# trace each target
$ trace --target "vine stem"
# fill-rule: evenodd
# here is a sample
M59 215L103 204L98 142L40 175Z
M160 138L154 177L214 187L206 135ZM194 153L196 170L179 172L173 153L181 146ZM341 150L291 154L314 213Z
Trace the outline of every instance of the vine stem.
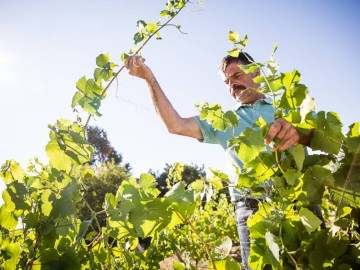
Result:
M276 149L275 154L275 156L276 162L278 166L278 167L284 176L285 172L282 167L280 163L280 161L278 156L278 152Z
M139 54L140 52L144 47L150 40L155 35L163 28L168 25L170 25L169 23L177 16L186 5L189 1L186 1L183 7L182 7L170 18L163 24L153 33L146 39L142 45L138 48L134 54L135 55ZM101 97L103 97L107 91L108 89L118 76L125 67L124 65L116 72L115 73L113 77L104 89L101 95ZM85 130L88 125L92 116L90 113L87 118L86 122L84 126Z
M282 246L283 246L285 251L290 258L294 265L296 270L300 270L300 269L294 257L290 253L285 246L285 245L282 238L282 224L280 224L280 230L279 234Z
M189 224L191 228L197 236L202 244L203 244L205 251L207 255L213 266L214 270L217 270L215 262L209 250L208 245L204 240L200 234L198 232L192 223L189 219L185 219L182 215L177 212L176 211L177 216L185 223L185 221Z

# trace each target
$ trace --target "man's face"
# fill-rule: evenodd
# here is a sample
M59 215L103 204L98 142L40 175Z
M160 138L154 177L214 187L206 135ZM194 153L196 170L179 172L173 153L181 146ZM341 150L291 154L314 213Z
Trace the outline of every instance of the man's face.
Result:
M232 63L227 66L224 72L221 73L221 76L232 97L238 102L246 104L252 104L259 99L264 96L258 92L259 85L254 82L253 83L253 79L260 74L258 72L250 74L246 74L245 72L240 69L237 63Z

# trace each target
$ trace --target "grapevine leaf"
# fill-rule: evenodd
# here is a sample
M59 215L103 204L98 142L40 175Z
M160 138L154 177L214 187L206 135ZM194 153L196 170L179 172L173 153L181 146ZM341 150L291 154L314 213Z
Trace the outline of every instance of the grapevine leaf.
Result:
M139 32L135 34L133 40L134 38L134 43L136 44L141 42L144 38L145 36L141 33Z
M221 270L229 270L227 269L236 270L241 270L239 263L238 263L234 260L231 258L228 257L223 260L217 261L215 261L216 269ZM212 266L210 262L209 263L209 268L207 269L212 269Z
M72 108L74 108L84 96L82 93L83 92L77 91L74 95L72 101L72 105L71 103Z
M358 122L356 122L349 126L349 131L345 140L345 142L349 152L350 153L356 152L359 149L360 145L360 123Z
M240 37L238 32L230 31L228 35L228 40L229 40L234 43L239 42L237 41L241 38Z
M7 270L14 269L18 268L16 267L20 259L21 250L20 243L18 242L14 243L11 243L6 246L5 249L6 254L11 258L7 260L6 260L4 265L4 269Z
M299 180L302 174L301 172L293 169L289 169L285 171L284 176L288 185L294 186L298 184L299 182Z
M312 116L312 114L315 110L315 102L314 98L313 98L309 95L307 95L303 101L300 107L300 112L302 120L304 121L306 120L306 116L310 113Z
M141 190L150 195L149 198L153 198L157 197L160 193L160 191L156 188L157 186L157 184L156 180L153 175L152 175L148 173L146 174L141 174L140 178L140 182Z
M108 63L110 59L109 54L100 54L100 55L96 57L96 65L102 68L104 68L107 63Z
M203 180L197 180L195 181L190 184L191 189L192 189L198 192L202 191L204 188L204 184Z
M46 189L41 195L41 202L42 202L41 206L42 214L45 216L50 216L50 214L53 208L52 206L52 202L49 199L49 198L52 193L53 192L49 189Z
M335 180L331 172L331 171L328 170L319 165L315 165L311 167L310 167L305 171L303 181L304 181L303 185L303 189L306 193L308 198L311 202L320 203L321 201L322 196L325 190L325 185L329 186L333 186Z
M297 231L296 228L297 223L299 223L299 221L296 222L292 220L287 219L287 220L282 221L282 228L284 233L282 238L284 242L284 244L289 251L293 251L297 250L300 246L301 243L300 240L295 232Z
M23 182L23 177L25 176L25 172L24 171L21 167L20 164L13 160L8 160L2 165L0 173L0 177L4 180L5 184L9 184L16 180L20 182Z
M250 63L252 64L244 65L239 65L240 69L244 71L247 74L249 74L259 71L261 64L260 64Z
M92 221L90 220L85 220L81 222L79 231L77 237L76 235L76 240L74 244L74 245L78 245L81 240L82 238L83 240L83 238L87 232L90 226Z
M146 28L146 31L151 34L155 33L158 29L157 25L153 22L148 22L145 28Z
M169 11L167 10L162 10L160 13L160 17L164 17L168 15L169 13Z
M227 51L228 55L232 56L233 57L238 57L239 53L240 53L240 49L236 48L233 49L229 51Z
M130 55L126 53L122 53L121 56L121 61L125 61L129 56Z
M299 108L302 103L305 99L307 95L308 91L306 86L302 84L299 84L295 85L290 87L292 88L287 88L285 89L285 93L283 94L280 102L280 106L285 109L295 109Z
M185 190L186 184L186 183L182 181L175 184L170 191L168 191L165 195L166 200L167 200L172 203L172 208L183 217L187 217L191 215L195 209L195 205L194 204L195 200L194 191L190 190Z
M275 76L275 75L279 69L279 65L272 56L269 62L268 60L267 67L267 72L268 76Z
M70 215L74 213L75 208L73 200L73 195L75 191L79 187L77 187L76 183L70 183L66 188L61 191L59 195L55 196L54 194L50 195L49 200L52 201L53 208L51 214L51 216L55 218L60 216L61 217L65 217Z
M54 140L52 140L47 144L46 149L46 153L49 159L50 163L50 165L58 170L60 170L69 171L71 167L71 158L65 154L65 153L61 148L60 150L59 144Z
M107 69L96 68L94 71L94 77L97 84L99 84L101 83L101 79L106 80L104 81L109 81L114 75L114 73L112 69L111 68ZM103 95L102 91L101 94L102 95Z
M5 205L2 205L0 209L0 223L1 227L11 230L15 228L17 226L18 222L17 218L15 216L12 211L9 211Z
M82 77L78 80L76 84L76 88L84 94L86 94L86 81L87 81L85 76Z
M290 152L294 159L298 170L301 171L303 167L303 165L305 158L305 150L303 146L301 145L295 145L291 151Z
M22 183L17 182L19 181L14 181L9 185L7 189L3 191L3 200L9 211L22 210L24 210L29 209L30 205L26 198L27 191L25 185Z
M322 221L311 211L306 208L302 207L299 212L299 216L301 221L305 228L308 233L310 234L318 228L322 223Z
M93 96L93 92L94 93L98 95L101 95L102 93L103 88L96 83L94 79L88 79L86 82L86 84L85 93L89 95L89 96Z
M214 251L216 260L222 260L226 258L229 254L231 250L232 246L232 241L230 237L226 236L218 240L214 243L215 247Z
M171 219L171 213L167 208L171 205L167 201L162 198L155 198L155 199L132 210L129 214L129 221L133 224L136 231L139 237L145 237L152 236L155 232L163 229L170 223Z
M214 129L222 131L228 130L226 129L233 126L237 127L238 125L239 117L235 112L230 110L225 113L222 110L220 105L218 104L212 104L210 105L206 103L202 104L198 104L196 105L200 110L200 119L202 120L206 120L212 125Z
M332 112L327 113L326 118L324 113L326 112L322 111L317 113L317 117L316 121L317 125L315 130L314 135L311 141L311 148L315 150L320 150L332 154L337 154L341 148L342 140L345 138L341 131L342 127L342 124L339 117L336 113Z
M240 136L229 140L229 147L235 146L234 149L240 159L244 163L249 162L256 158L261 152L267 150L264 144L264 140L261 129L256 129L248 128L243 132L242 132Z
M280 259L280 257L279 259L280 253L280 248L277 242L278 242L278 240L272 233L268 232L265 233L265 238L268 246L272 254L278 263Z

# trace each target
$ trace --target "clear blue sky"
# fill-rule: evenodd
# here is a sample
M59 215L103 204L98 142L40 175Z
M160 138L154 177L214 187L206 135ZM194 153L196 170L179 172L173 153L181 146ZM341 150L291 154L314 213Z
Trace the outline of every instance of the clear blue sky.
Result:
M360 61L360 1L354 0L331 1L321 0L270 1L266 0L236 1L225 0L219 1L205 0L202 5L190 4L176 20L189 35L182 35L170 27L162 32L163 40L150 42L143 52L148 65L152 68L164 90L180 114L187 117L198 113L193 105L199 101L222 104L225 109L231 109L234 104L217 73L218 63L231 47L226 35L231 29L249 37L248 52L258 61L268 60L274 42L279 43L276 57L282 71L289 71L296 67L301 73L303 81L308 87L317 104L317 110L333 111L338 112L345 126L360 120L360 112L358 99L360 87L359 65ZM156 21L159 13L164 7L165 0L107 0L101 1L87 0L65 1L1 1L0 2L0 102L1 131L0 136L0 164L7 159L14 159L22 163L35 155L46 162L45 147L48 141L48 126L61 117L76 119L70 107L76 81L83 75L90 77L95 66L95 57L101 53L109 53L113 61L120 64L120 55L131 47L137 20ZM202 144L192 139L168 134L155 112L145 83L123 72L118 79L118 88L112 87L100 110L103 116L90 123L105 129L112 144L132 166L135 175L150 170L162 170L165 164L177 161L226 170L226 164L223 152L219 146Z

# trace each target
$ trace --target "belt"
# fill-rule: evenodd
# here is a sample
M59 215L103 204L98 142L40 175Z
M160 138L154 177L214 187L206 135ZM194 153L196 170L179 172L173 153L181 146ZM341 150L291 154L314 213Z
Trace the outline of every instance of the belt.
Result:
M244 198L246 199L242 199L236 202L235 203L235 210L236 210L242 207L257 208L258 206L258 204L261 200L250 198Z

